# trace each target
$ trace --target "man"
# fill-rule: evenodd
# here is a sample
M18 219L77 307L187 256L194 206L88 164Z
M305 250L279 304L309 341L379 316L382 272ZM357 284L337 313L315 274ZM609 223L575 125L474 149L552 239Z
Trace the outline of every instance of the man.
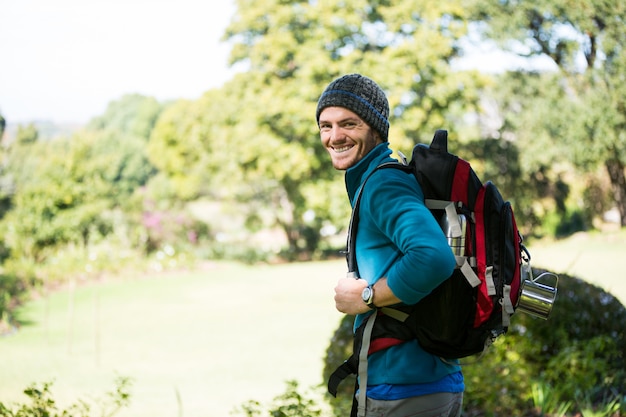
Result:
M335 289L336 308L345 314L356 315L355 330L378 308L401 303L412 305L419 301L450 276L455 266L455 259L439 226L424 204L424 196L414 176L400 169L377 170L369 179L362 193L356 247L356 259L360 279L347 277L340 279ZM328 152L334 168L345 171L345 180L349 199L354 206L355 197L365 178L380 164L393 161L388 143L389 121L389 105L385 94L379 86L369 78L358 74L348 74L330 83L319 99L316 114L322 143ZM358 403L367 417L434 416L460 416L464 389L463 377L459 366L455 362L445 361L424 351L416 340L410 340L369 355L366 375L367 387L361 385L358 390L366 390L366 404Z

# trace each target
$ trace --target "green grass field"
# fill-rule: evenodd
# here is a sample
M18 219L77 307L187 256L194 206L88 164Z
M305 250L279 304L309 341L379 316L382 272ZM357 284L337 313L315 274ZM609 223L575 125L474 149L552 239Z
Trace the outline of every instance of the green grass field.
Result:
M26 399L21 392L31 382L55 381L51 391L60 403L66 404L80 398L98 397L112 388L116 376L127 376L133 379L131 407L118 414L123 417L227 417L234 408L251 399L265 403L284 391L286 380L297 380L303 389L320 384L325 349L342 316L334 309L333 290L336 280L345 273L344 261L335 261L269 266L250 266L216 263L194 271L156 274L148 277L126 277L55 292L25 305L18 313L24 324L18 332L0 339L0 401L10 403ZM626 253L626 232L578 235L564 241L532 245L533 265L582 277L610 291L626 304L626 284L618 262Z
M536 267L542 267L558 273L564 273L581 278L608 291L619 299L622 304L626 306L626 272L621 265L621 260L626 257L626 229L619 231L607 231L601 232L579 233L567 239L549 242L540 242L536 244L531 244L529 248L532 255L531 264Z
M11 402L26 398L20 393L30 382L55 380L52 391L56 399L65 404L80 398L98 397L112 388L116 374L133 378L131 407L119 415L130 417L180 416L217 417L228 416L234 407L250 399L266 402L284 391L284 381L295 379L304 387L320 384L325 349L342 316L334 309L333 290L335 282L344 271L342 261L291 265L249 267L218 263L202 270L109 282L77 288L72 298L72 291L62 291L28 304L20 311L20 316L27 324L16 334L0 339L0 401Z

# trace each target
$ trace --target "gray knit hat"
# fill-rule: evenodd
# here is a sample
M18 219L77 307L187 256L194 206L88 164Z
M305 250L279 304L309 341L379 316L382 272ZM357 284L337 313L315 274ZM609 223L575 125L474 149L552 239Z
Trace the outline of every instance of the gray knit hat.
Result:
M318 101L316 113L316 119L319 126L319 117L324 108L336 106L347 108L359 116L371 127L380 133L382 139L388 141L389 120L389 106L388 101L384 92L374 81L367 77L357 74L349 74L341 77L331 82L325 90Z

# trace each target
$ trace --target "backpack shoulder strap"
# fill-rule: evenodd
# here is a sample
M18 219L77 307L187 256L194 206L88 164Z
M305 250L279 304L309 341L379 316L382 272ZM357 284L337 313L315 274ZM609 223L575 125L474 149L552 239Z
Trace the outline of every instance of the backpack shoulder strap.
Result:
M351 215L348 231L346 256L348 268L348 277L358 278L358 269L356 263L356 251L355 253L357 227L358 227L360 203L364 187L371 176L380 169L391 168L401 169L407 172L412 172L412 167L396 162L386 162L373 169L367 176L361 185L357 193Z

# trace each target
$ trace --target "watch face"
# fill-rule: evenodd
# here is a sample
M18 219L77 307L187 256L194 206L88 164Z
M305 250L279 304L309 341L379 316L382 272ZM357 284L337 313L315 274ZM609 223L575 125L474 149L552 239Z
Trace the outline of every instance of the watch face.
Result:
M362 293L362 298L365 303L369 302L371 297L372 291L370 287L365 287Z

